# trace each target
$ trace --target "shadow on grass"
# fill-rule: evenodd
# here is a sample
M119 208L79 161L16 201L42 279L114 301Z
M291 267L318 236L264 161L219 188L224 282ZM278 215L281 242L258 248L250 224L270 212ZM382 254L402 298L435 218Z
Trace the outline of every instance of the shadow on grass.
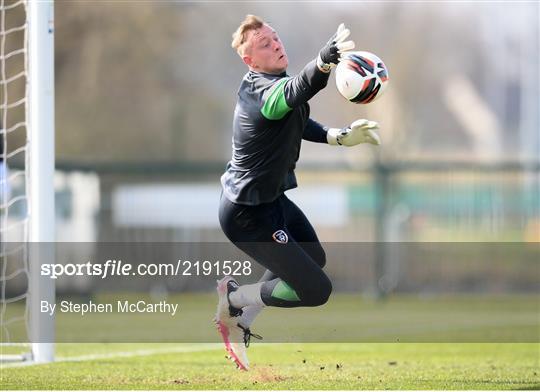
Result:
M532 385L527 387L521 388L517 388L513 390L540 390L540 384L534 384Z

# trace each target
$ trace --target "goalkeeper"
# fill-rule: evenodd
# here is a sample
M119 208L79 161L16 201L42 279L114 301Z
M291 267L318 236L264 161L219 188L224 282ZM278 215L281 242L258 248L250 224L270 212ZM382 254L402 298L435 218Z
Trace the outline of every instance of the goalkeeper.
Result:
M318 306L327 302L332 290L331 282L323 270L326 260L324 251L311 224L303 213L283 192L297 186L294 170L299 154L302 140L333 145L353 146L362 143L381 144L377 132L378 123L359 119L343 129L328 128L311 119L308 101L327 85L331 68L340 61L341 53L354 48L354 43L346 40L350 33L341 23L336 33L320 51L316 59L308 63L297 76L291 77L286 74L288 59L283 45L275 31L258 16L248 15L233 35L232 45L249 69L239 88L233 123L233 156L220 180L223 188L219 211L220 224L226 236L238 247L267 269L259 283L240 286L228 275L218 282L219 299L216 322L230 356L240 369L248 369L248 362L245 349L253 335L249 329L255 317L266 306L289 307Z

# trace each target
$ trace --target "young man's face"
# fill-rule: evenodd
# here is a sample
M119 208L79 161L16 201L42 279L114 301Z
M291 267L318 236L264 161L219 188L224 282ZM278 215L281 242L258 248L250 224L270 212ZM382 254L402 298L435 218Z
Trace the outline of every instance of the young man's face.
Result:
M248 45L246 52L242 58L245 63L253 70L271 74L279 74L285 71L288 65L288 59L283 45L276 32L269 26L265 24L260 28L256 30L251 30Z

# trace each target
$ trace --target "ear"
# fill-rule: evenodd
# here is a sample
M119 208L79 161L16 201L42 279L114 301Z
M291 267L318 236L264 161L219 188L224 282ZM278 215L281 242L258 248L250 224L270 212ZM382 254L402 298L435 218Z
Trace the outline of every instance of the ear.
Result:
M249 67L251 67L253 65L253 61L251 57L246 55L245 55L243 56L242 57L242 61Z

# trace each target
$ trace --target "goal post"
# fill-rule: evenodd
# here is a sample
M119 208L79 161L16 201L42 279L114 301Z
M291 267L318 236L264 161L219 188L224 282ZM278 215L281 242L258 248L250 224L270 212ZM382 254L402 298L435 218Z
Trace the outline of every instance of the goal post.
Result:
M40 275L41 263L55 263L55 233L54 174L55 169L54 130L54 0L0 0L0 247L0 362L26 360L36 363L51 362L54 358L54 319L39 309L41 301L55 302L54 281ZM14 353L9 346L29 348L31 353ZM13 175L8 172L9 161L14 164Z
M54 302L55 292L53 280L40 277L40 264L54 262L55 221L54 184L55 151L54 145L54 0L27 0L28 34L28 98L27 105L28 151L27 158L30 196L28 200L30 250L29 255L29 289L28 293L29 321L29 334L32 344L32 358L34 362L48 362L54 360L54 319L40 311L40 300ZM50 245L38 246L34 243L45 243Z

